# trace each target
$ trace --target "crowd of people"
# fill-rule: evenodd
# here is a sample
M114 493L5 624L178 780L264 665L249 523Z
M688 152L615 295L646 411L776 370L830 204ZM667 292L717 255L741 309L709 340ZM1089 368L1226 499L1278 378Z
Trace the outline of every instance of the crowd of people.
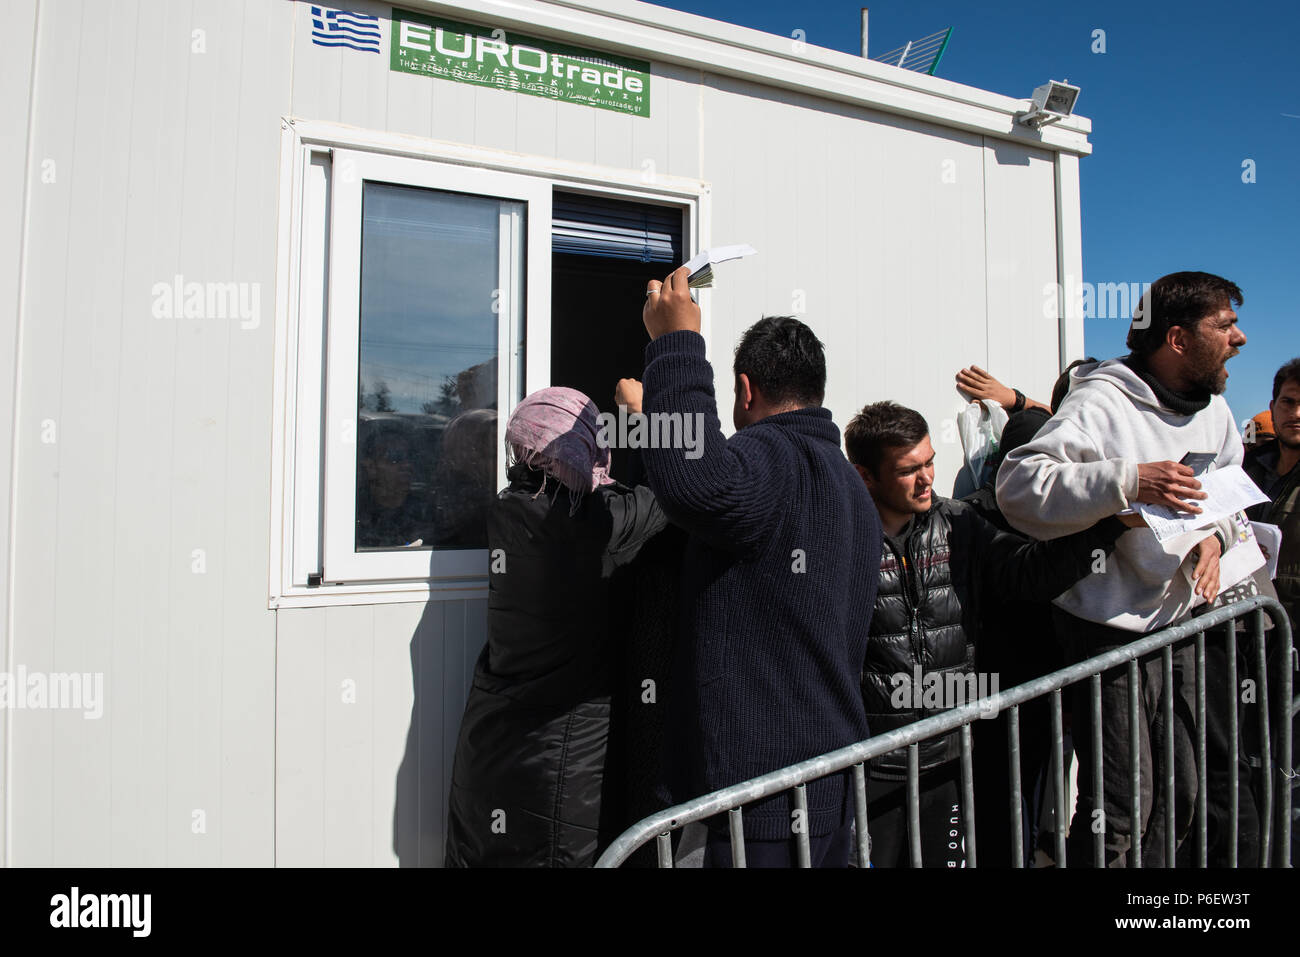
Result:
M1122 358L1074 362L1061 376L1048 404L1032 400L975 366L956 376L965 395L1009 414L995 453L962 501L937 495L931 428L920 413L888 400L869 403L841 431L824 406L826 367L822 342L796 317L765 317L746 331L734 351L734 435L723 435L697 306L681 269L647 289L643 320L650 337L642 380L620 380L615 399L637 414L702 417L703 455L662 444L638 450L642 482L616 482L594 401L571 388L545 388L522 401L508 420L509 482L488 511L487 534L491 566L487 642L477 663L455 755L446 837L448 866L589 866L615 835L650 812L889 731L954 706L943 694L899 693L908 681L940 689L992 674L1004 690L1250 594L1277 595L1295 624L1300 594L1300 358L1277 370L1268 426L1248 426L1249 454L1225 400L1226 364L1246 342L1235 313L1243 294L1231 281L1202 272L1175 273L1154 282L1144 297ZM1068 717L1078 768L1078 797L1069 827L1069 866L1089 865L1095 828L1102 828L1108 866L1164 865L1166 808L1172 806L1179 862L1189 853L1199 794L1207 794L1211 864L1228 860L1229 791L1239 786L1238 860L1251 863L1260 837L1247 706L1228 685L1224 644L1209 643L1205 728L1197 728L1193 650L1185 644L1174 651L1174 784L1165 767L1162 656L1140 660L1139 727L1129 727L1127 669L1102 674L1102 808L1093 807L1093 710L1083 681ZM975 722L975 809L962 806L958 734L929 738L919 745L920 852L925 867L961 867L965 816L973 813L981 865L1031 864L1051 741L1047 704L1040 699L1019 712L1025 841L1019 861L1012 837L1006 718ZM792 866L801 829L816 867L856 863L851 779L843 772L809 782L802 808L785 793L743 807L746 866ZM1241 464L1269 499L1248 515L1283 531L1274 581L1264 571L1222 580L1220 559L1244 540L1242 515L1229 516L1160 542L1134 506L1141 502L1198 515L1205 472ZM899 748L870 762L867 798L871 867L909 866L907 751ZM732 866L725 816L703 833L702 865ZM1131 817L1129 768L1134 739L1141 769L1140 820ZM1197 780L1195 746L1203 729L1210 758L1209 780ZM1237 708L1239 766L1230 767L1232 710ZM654 864L650 849L631 863Z

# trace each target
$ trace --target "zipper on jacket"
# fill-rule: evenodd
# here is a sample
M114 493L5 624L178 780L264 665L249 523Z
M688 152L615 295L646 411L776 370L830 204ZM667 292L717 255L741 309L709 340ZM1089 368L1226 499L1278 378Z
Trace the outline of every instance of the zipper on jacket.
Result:
M913 601L911 583L907 581L909 616L909 633L915 659L920 671L922 685L924 681L924 654L919 632L919 609L924 600L924 588L920 570L913 553L920 529L914 529L905 545L906 556L904 562L909 577L915 577L915 601Z
M922 679L924 666L919 640L918 608L914 602L910 579L915 567L913 562L909 561L908 549L905 547L902 553L895 546L892 540L887 538L890 548L899 564L901 572L901 589L907 613L909 643L916 663L922 670Z

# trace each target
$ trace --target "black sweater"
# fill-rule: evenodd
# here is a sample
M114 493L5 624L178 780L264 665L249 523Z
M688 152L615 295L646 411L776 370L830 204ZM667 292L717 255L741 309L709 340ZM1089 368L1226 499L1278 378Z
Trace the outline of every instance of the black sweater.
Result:
M651 415L675 412L703 416L703 455L690 459L683 449L643 449L648 481L667 516L690 533L683 564L681 638L675 650L668 700L667 767L672 800L682 801L862 740L869 734L859 688L879 570L881 533L878 515L863 482L841 452L839 431L826 408L810 407L770 416L724 439L717 416L712 372L700 334L683 331L665 335L647 345L643 409ZM823 835L847 820L846 781L842 774L808 785L809 833ZM791 836L791 795L784 794L745 808L745 834L751 839L776 840Z

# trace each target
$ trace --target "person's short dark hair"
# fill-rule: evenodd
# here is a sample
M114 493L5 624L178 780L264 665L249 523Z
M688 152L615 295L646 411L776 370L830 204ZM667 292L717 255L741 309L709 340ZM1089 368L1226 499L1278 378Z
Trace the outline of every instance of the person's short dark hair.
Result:
M1095 358L1087 357L1072 362L1065 368L1054 384L1051 399L1051 408L1052 414L1056 413L1065 397L1068 393L1071 385L1070 373L1079 366L1096 362Z
M1272 393L1272 401L1276 401L1280 394L1282 387L1289 381L1295 381L1300 385L1300 356L1289 361L1279 368L1274 378Z
M1164 342L1169 328L1176 325L1193 328L1205 317L1230 304L1238 307L1245 299L1237 284L1218 276L1200 271L1186 271L1166 275L1155 281L1141 298L1125 343L1136 358L1144 359L1155 353Z
M824 346L809 327L793 316L768 316L759 320L745 332L736 348L733 369L736 376L745 374L767 401L775 405L794 403L804 406L821 405L825 394L826 370Z
M873 476L878 475L878 470L888 448L912 448L929 435L928 423L920 413L891 401L882 401L865 406L849 423L843 432L847 457L851 464L864 466Z

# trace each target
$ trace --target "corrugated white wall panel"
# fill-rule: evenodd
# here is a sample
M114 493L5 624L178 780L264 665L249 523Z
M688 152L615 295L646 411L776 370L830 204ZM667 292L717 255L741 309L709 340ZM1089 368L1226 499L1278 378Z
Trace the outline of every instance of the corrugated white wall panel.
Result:
M371 865L440 866L443 854L443 837L452 757L475 660L484 641L484 600L281 610L278 621L278 685L276 858L279 865Z
M1055 156L1049 152L986 139L984 151L988 255L988 344L986 369L1007 384L1046 404L1059 370L1059 330L1056 305L1057 257L1055 202ZM1050 316L1044 313L1045 299L1051 307Z
M38 7L36 0L20 0L6 7L6 29L0 33L0 88L9 94L0 99L0 128L10 131L0 152L0 225L0 335L0 551L0 670L8 669L11 566L10 561L13 446L16 423L15 391L17 376L18 311L27 196L41 187L42 166L38 157L28 168L28 126ZM0 866L6 861L10 836L8 826L12 783L7 774L8 754L9 710L0 708Z
M68 712L21 713L15 728L15 864L269 864L273 861L274 628L265 593L269 508L270 316L181 318L156 315L157 290L174 282L239 283L269 311L273 290L279 115L287 110L291 6L246 2L88 4L45 2L37 67L35 150L56 163L57 181L33 195L33 230L29 238L20 407L15 648L17 662L37 670L103 673L106 713L96 722ZM46 419L56 431L56 442L41 441Z
M258 317L226 328L230 344L222 415L213 430L223 439L221 487L224 497L221 546L227 558L223 568L222 696L220 713L222 766L220 799L228 825L221 830L221 861L273 864L274 830L274 761L275 621L265 604L271 519L271 442L276 233L280 116L287 109L290 69L284 55L293 26L292 7L244 0L240 26L241 64L232 121L235 137L219 175L234 178L227 199L234 219L228 249L230 276L258 283Z
M710 77L704 91L704 179L713 184L713 243L751 242L760 255L722 269L712 296L711 354L720 372L720 397L725 402L732 392L728 370L734 346L745 329L764 314L799 314L826 344L828 365L827 404L841 429L865 403L888 399L916 408L929 420L937 452L936 484L946 495L961 464L961 450L951 423L960 402L952 385L956 370L987 355L982 137L863 110L767 90L740 81Z

